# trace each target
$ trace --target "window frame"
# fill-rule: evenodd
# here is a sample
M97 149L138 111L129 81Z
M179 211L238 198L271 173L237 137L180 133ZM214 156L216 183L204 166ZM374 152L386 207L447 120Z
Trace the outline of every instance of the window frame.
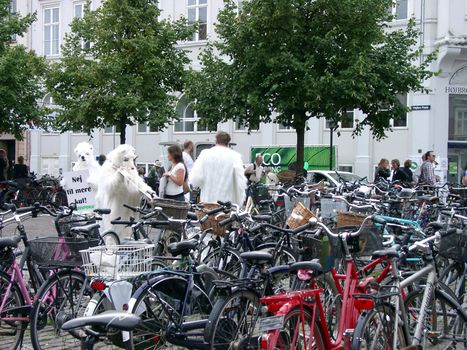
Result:
M291 126L286 126L281 123L275 123L276 125L276 131L279 133L284 133L295 132L295 129Z
M409 112L406 112L405 117L405 125L401 126L396 126L394 122L396 121L393 119L390 120L391 126L391 128L399 130L407 129L408 128L408 124ZM405 95L398 95L398 98L400 102L404 105L404 104L399 97L401 96L401 97L405 96L405 107L408 107L409 103L408 102L408 94L403 94Z
M140 131L139 129L140 125L143 125L143 123L139 123L139 122L135 124L136 128L136 133L139 134L143 135L146 134L157 134L161 131L152 131L151 132L150 127L148 122L144 122L145 126L145 131Z
M43 44L43 55L47 58L51 58L60 57L61 51L61 30L60 25L61 9L59 3L53 3L55 4L50 4L43 6L42 11ZM57 53L53 53L53 27L56 26L58 31L57 40ZM50 37L49 46L50 51L47 55L46 42L46 32L50 30ZM53 23L53 12L55 8L58 12L58 21ZM50 11L50 22L48 23L45 22L46 15L46 11Z
M210 133L209 127L206 126L206 130L199 130L198 128L198 124L199 118L196 110L192 108L193 112L193 118L187 118L186 116L186 112L189 106L190 107L193 103L193 101L189 101L191 102L187 103L185 107L184 106L183 114L179 120L174 122L173 127L173 131L175 134L194 133ZM177 131L175 127L176 123L180 123L184 126L186 121L189 122L193 122L193 131L186 131L184 127L183 127L181 131Z
M193 37L186 40L186 42L191 43L202 42L206 42L208 39L208 32L209 28L208 21L209 12L208 11L208 6L209 0L206 0L206 4L200 4L200 0L192 0L195 1L195 5L190 5L190 0L185 0L186 10L186 17L189 22L189 13L190 9L194 9L195 13L195 17L194 22L198 22L198 26L197 30L193 33ZM204 23L199 22L200 15L200 11L201 7L206 9L206 22ZM201 39L199 38L200 28L201 24L205 24L206 28L206 38Z
M342 121L339 121L338 124L337 129L341 130L342 131L351 131L355 129L355 109L351 110L347 110L346 113L352 113L353 116L352 121L352 126L350 127L342 127ZM329 120L326 118L324 118L324 126L323 130L330 131L330 128L328 124Z
M49 93L47 93L42 100L42 105L45 107L51 108L55 108L58 106L56 105L55 104L52 95ZM56 135L60 134L60 132L56 130L52 129L48 130L41 129L43 130L43 135ZM56 111L54 111L47 115L54 119L56 118ZM48 103L45 102L47 98L50 98L50 102Z
M102 131L103 135L119 135L120 133L120 131L117 131L115 124L114 126L107 126L103 128L102 127ZM112 131L108 132L105 130L109 128L111 128L111 130Z
M395 4L394 2L391 8L391 14L394 16L393 21L407 21L409 18L410 17L409 12L409 4L410 0L404 0L402 1L406 1L406 17L404 18L397 18L397 11L400 5L400 1L402 0L396 0Z

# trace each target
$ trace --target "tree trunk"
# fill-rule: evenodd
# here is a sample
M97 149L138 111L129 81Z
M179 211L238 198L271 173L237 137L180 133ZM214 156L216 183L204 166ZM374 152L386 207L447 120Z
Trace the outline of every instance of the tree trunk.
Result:
M125 144L126 142L126 118L122 118L120 121L120 144Z
M296 167L297 173L299 172L303 172L304 166L304 152L305 126L303 122L303 125L297 126L296 127L297 144L296 145Z

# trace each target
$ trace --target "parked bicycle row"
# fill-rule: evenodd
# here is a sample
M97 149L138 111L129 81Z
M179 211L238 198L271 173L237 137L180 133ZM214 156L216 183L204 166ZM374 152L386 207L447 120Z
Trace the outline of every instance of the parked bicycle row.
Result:
M450 187L385 190L375 186L343 182L341 186L332 189L320 184L283 187L252 186L246 207L242 208L229 202L188 204L164 199L157 199L140 207L126 206L133 214L128 218L114 218L109 209L97 209L93 213L78 214L73 206L52 208L38 204L20 209L12 205L4 207L0 227L10 224L17 225L18 236L0 238L0 331L2 339L9 338L8 348L20 349L24 338L30 338L34 349L99 348L155 349L173 346L192 349L400 349L410 346L450 349L467 347L465 292L467 236L464 226L466 220L463 196ZM29 239L23 222L26 218L39 215L53 215L57 233L45 238ZM123 240L114 231L100 232L100 222L103 216L112 216L112 225L127 227L132 235Z

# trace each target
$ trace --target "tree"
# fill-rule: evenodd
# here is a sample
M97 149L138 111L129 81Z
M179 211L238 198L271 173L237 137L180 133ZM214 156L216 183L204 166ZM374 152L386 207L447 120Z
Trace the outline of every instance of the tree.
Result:
M200 57L203 69L199 72L193 72L188 85L188 93L196 102L195 106L200 116L210 123L239 119L252 129L258 127L260 122L274 122L294 127L297 135L297 167L303 168L304 137L308 119L325 117L333 122L339 122L347 110L357 108L362 110L367 116L357 122L355 134L359 134L365 125L369 126L377 139L382 138L390 127L390 119L400 119L408 109L397 100L397 95L413 91L426 91L422 83L434 74L427 69L435 55L427 56L422 64L416 65L422 49L417 47L418 32L412 19L405 30L387 30L386 22L392 20L388 10L394 0L254 0L243 2L243 10L238 12L233 1L227 0L225 7L219 14L216 30L221 40L210 44Z
M120 130L120 142L125 143L125 126L148 122L152 128L161 129L176 117L174 91L182 91L186 74L185 66L189 61L184 51L175 47L178 41L187 39L194 30L194 26L188 26L185 20L171 22L159 19L160 13L155 0L105 0L100 7L93 11L86 10L82 19L75 19L71 25L71 31L66 37L62 50L62 60L54 64L47 75L47 86L57 106L56 126L60 131L79 130L89 133L95 128L102 128L108 125L117 126Z
M41 87L41 78L45 70L45 61L24 47L15 43L16 36L23 36L35 18L35 14L22 16L18 13L11 13L11 0L0 0L0 124L0 133L12 133L17 139L22 139L24 130L33 124L38 125L44 112L39 103L43 95Z

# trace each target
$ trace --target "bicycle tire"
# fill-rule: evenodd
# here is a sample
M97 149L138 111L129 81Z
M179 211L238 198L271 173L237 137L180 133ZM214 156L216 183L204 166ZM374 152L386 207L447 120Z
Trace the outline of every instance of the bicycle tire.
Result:
M283 329L268 332L268 343L267 350L283 350L309 348L307 349L325 350L326 348L324 341L324 335L319 324L315 321L314 325L310 325L313 321L313 316L311 311L305 308L301 311L299 307L295 307L284 316L284 322ZM303 329L305 329L305 324L302 324L302 320L309 324L306 328L311 329L313 326L313 336L302 335L302 337L299 336L299 332ZM311 337L313 340L312 344L306 344L307 346L296 344L295 341L306 339L310 341ZM302 311L303 313L303 319L302 316Z
M286 246L282 246L279 255L277 249L277 244L273 243L266 243L256 247L256 250L265 250L270 252L275 257L274 264L275 266L280 265L285 265L293 263L297 261L297 254L290 248Z
M43 284L39 290L31 312L31 327L30 331L32 344L35 350L43 350L48 348L60 346L64 349L79 348L81 343L79 339L66 332L61 332L60 328L63 323L71 319L81 316L90 300L90 296L86 292L81 296L82 291L85 291L85 277L83 273L72 270L63 270L53 275Z
M121 244L119 236L113 231L105 231L101 236L101 238L103 245L119 245Z
M428 331L427 335L427 339L431 344L440 345L440 340L436 337L436 333L440 332L449 338L458 335L464 339L463 344L467 349L467 337L465 330L467 319L466 313L462 311L462 306L452 297L442 289L433 288L432 300L428 303L431 308L427 314L425 326ZM409 294L405 300L405 306L408 317L409 328L411 337L418 318L419 307L423 298L425 290L418 290ZM446 340L442 340L444 349L454 344L454 349L457 341ZM432 307L436 304L436 310Z
M464 298L465 292L465 282L464 278L465 270L465 264L457 262L452 262L440 273L439 280L452 290L456 296L459 301L462 302Z
M395 311L392 306L385 304L379 304L373 309L362 313L359 318L356 325L351 345L351 350L370 349L392 349L393 341L395 318ZM408 337L402 324L401 320L398 321L398 345L397 350L408 346ZM381 342L379 346L373 343L374 341ZM383 330L383 334L377 332Z
M129 340L124 339L127 349L131 346L136 350L152 348L157 349L164 346L167 343L165 337L167 328L170 322L169 311L174 321L178 322L181 316L179 308L183 302L185 294L187 280L181 276L173 275L159 276L145 284L136 291L129 303L129 312L137 315L141 317L142 321L141 326L129 333ZM201 315L200 319L205 319L211 310L211 303L206 295L196 283L193 287L193 297L190 303L192 308L190 315Z
M14 310L14 309L25 305L24 297L19 287L15 281L11 286L9 295L7 299L3 310L0 314L3 320L0 322L0 339L2 339L2 347L14 350L19 349L22 342L23 338L28 322L24 321L20 321L8 322L3 319L9 314L9 310ZM0 305L4 300L5 296L4 293L10 282L11 277L4 272L0 271ZM11 316L21 316L25 317L29 315L20 314L20 315L14 314ZM11 332L13 332L15 337L13 339ZM10 332L8 330L12 328Z
M203 263L210 267L219 269L224 271L230 274L238 277L242 269L244 263L240 256L239 252L233 249L225 247L220 248L215 248L205 256L202 260Z
M232 343L236 341L241 341L246 334L248 342L248 336L253 336L248 334L251 324L246 324L242 318L246 310L253 318L250 320L254 322L256 315L257 308L260 307L259 296L255 293L249 290L238 290L227 296L222 296L218 298L208 319L204 334L205 343L209 344L209 350L229 349ZM250 308L253 304L253 309ZM225 311L227 314L223 315Z

